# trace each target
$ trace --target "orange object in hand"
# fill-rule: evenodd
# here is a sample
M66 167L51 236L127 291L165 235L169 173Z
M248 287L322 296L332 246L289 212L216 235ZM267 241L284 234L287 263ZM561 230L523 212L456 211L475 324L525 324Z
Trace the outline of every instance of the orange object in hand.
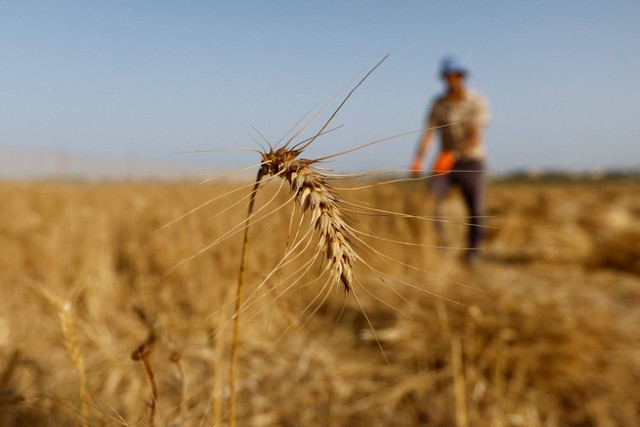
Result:
M450 171L453 167L456 161L456 157L457 157L453 151L442 151L439 155L435 161L433 168L435 173L446 173Z

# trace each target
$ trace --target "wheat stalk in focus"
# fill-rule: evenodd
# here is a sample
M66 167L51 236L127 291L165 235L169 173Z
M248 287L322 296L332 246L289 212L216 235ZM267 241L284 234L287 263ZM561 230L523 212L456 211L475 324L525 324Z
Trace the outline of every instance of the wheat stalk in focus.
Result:
M288 183L293 194L303 213L310 212L312 225L321 234L315 252L324 254L328 260L327 268L336 282L340 282L347 293L351 290L352 270L357 256L350 243L348 231L340 209L339 199L330 189L323 174L311 166L319 160L298 159L299 155L322 134L349 98L374 70L384 62L389 55L385 55L351 90L320 129L312 138L303 141L289 148L291 143L313 119L298 131L284 146L277 149L270 147L269 151L260 152L262 160L251 194L245 226L238 283L236 297L230 370L230 426L234 427L236 422L235 401L238 363L237 356L239 333L239 320L243 297L245 264L252 213L256 195L262 178L279 176Z

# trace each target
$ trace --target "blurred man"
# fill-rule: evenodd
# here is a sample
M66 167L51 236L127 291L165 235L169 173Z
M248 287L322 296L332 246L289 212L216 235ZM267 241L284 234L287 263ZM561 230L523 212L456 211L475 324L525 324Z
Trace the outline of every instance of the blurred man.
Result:
M434 166L435 175L430 182L430 187L435 197L435 216L439 218L441 211L441 203L451 186L456 185L461 189L469 215L468 245L465 252L465 260L474 264L478 259L479 246L483 234L482 219L484 206L484 172L485 150L482 138L483 129L491 117L486 101L480 94L465 87L465 79L468 74L468 70L452 58L445 58L441 65L441 76L446 86L446 91L433 102L428 117L427 129L424 133L411 166L412 176L418 176L423 168L423 159L428 151L435 132L439 131L441 143L440 152ZM436 220L435 224L440 244L447 245L441 221Z

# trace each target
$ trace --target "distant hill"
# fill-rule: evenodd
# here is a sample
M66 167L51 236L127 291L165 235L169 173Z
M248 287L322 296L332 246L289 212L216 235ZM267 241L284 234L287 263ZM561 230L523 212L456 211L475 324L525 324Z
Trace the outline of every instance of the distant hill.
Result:
M0 179L42 179L46 178L67 179L87 179L91 180L112 179L131 179L135 180L152 179L168 180L183 179L195 179L210 176L213 172L202 167L177 163L148 162L130 159L93 157L59 151L59 152L44 149L28 148L29 149L0 147Z
M44 149L7 147L0 146L0 180L14 179L21 180L36 179L131 180L194 180L207 178L217 174L220 170L175 162L154 162L129 159L91 156ZM588 170L533 169L516 170L500 173L490 172L494 181L525 182L552 182L614 180L640 180L640 167L636 168ZM241 173L235 176L244 178L248 176Z
M553 169L543 170L537 169L533 170L519 170L501 174L494 176L494 179L498 181L521 181L544 182L560 182L583 181L627 180L634 181L640 180L640 168L626 168L622 169L577 170L569 170Z

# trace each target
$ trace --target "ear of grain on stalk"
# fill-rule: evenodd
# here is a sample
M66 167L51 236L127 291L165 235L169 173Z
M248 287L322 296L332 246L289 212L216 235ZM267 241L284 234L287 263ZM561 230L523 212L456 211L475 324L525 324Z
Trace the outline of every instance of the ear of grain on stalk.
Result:
M76 333L75 322L75 316L73 310L73 305L71 301L62 299L44 287L36 287L35 289L57 309L60 325L68 355L74 365L78 377L79 391L78 395L79 399L81 420L83 426L89 426L88 407L89 394L87 387L85 363L84 356Z
M317 251L323 252L327 260L326 270L328 270L336 282L340 282L347 293L351 290L352 272L357 255L352 246L348 228L344 221L339 199L329 186L326 177L312 166L315 161L307 159L295 159L300 151L282 148L275 151L271 150L263 155L263 162L262 173L267 175L278 176L287 181L303 214L309 214L311 224L319 234Z

